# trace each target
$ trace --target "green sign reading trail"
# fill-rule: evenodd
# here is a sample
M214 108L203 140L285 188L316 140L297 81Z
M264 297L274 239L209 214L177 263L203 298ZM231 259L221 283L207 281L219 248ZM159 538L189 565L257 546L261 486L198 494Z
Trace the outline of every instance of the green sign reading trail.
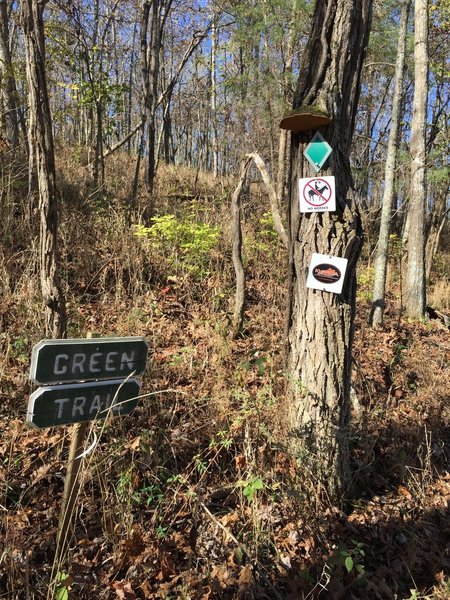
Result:
M332 152L332 148L319 132L316 132L310 143L309 143L304 152L305 157L316 171L319 172Z
M44 340L35 345L32 351L30 378L34 383L43 384L61 383L107 379L125 379L131 375L141 375L145 369L148 351L147 343L143 337L127 337L125 338L100 338L53 340Z
M28 405L27 422L37 428L43 428L64 425L105 418L109 415L116 417L130 414L136 406L140 390L140 382L132 378L125 381L116 380L41 387L31 394Z

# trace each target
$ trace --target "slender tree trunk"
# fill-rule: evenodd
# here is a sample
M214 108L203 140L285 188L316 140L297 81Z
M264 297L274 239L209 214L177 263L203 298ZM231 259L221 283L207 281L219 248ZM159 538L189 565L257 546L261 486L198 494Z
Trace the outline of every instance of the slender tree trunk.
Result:
M290 149L290 132L285 129L280 129L278 149L278 161L276 187L277 197L280 201L283 198L286 187L287 172L289 163L288 158L288 153ZM286 53L286 59L284 67L284 98L287 103L292 103L291 82L291 78L293 69L294 47L294 33L296 14L297 0L292 0L291 19L287 36Z
M352 185L349 157L359 95L361 71L371 23L372 0L317 0L314 8L311 33L305 49L294 99L294 107L315 105L328 113L332 122L324 134L333 151L330 157L330 174L335 176L337 208L335 213L299 214L298 178L313 174L303 160L304 143L311 137L292 134L289 221L290 237L287 327L287 389L292 446L305 473L311 473L317 486L317 495L339 504L350 479L349 445L351 357L356 288L356 265L362 243L362 231L359 212L348 192ZM306 288L306 279L312 252L349 259L342 295Z
M0 0L0 92L3 102L4 114L2 119L2 123L6 136L7 141L11 148L16 148L19 143L19 124L20 122L19 109L17 105L17 91L15 79L13 73L13 68L9 46L9 33L7 3L6 0Z
M425 258L426 270L426 276L428 280L430 277L434 259L439 246L440 238L447 219L450 209L448 206L449 184L435 199L433 210L430 219L430 224L427 237Z
M409 205L409 232L407 240L407 253L406 310L408 317L417 319L422 318L424 314L426 301L425 272L425 216L426 194L426 174L425 170L426 152L426 112L428 92L428 4L427 0L415 0L414 22L415 26L414 43L414 80L415 84L413 106L413 114L411 130L411 183Z
M103 154L103 104L101 100L97 98L95 103L96 107L96 146L94 164L94 185L97 187L100 182L100 186L104 186L105 182L105 164Z
M217 16L214 16L212 21L211 38L211 64L210 68L211 70L211 121L212 143L213 162L212 167L213 177L217 178L219 169L218 164L219 157L218 146L217 112L217 96L216 63L218 39L217 20Z
M274 186L271 181L263 160L257 153L252 153L247 156L253 160L260 173L266 188L269 197L272 216L273 217L274 227L279 236L281 241L287 250L289 244L289 240L282 221L278 206L279 204L277 195Z
M66 333L66 325L65 304L59 282L57 246L57 220L58 214L52 124L48 98L45 68L45 50L43 17L44 1L28 0L21 0L22 19L25 35L26 69L29 98L29 137L30 155L33 159L31 166L36 172L39 201L40 223L40 264L41 288L45 307L46 325L46 334L51 337L63 338Z
M164 159L167 164L174 164L173 149L172 124L171 113L171 96L163 102L164 107L163 116L163 137Z
M132 120L133 78L135 65L135 44L137 35L138 25L136 21L133 29L132 46L132 50L130 60L129 74L128 81L128 85L126 117L126 135L130 135L132 128L131 126ZM131 152L131 137L130 137L127 144L127 151L129 155Z
M145 177L146 188L149 195L153 194L154 181L156 173L156 158L155 154L156 144L156 106L158 87L160 57L161 45L161 9L160 2L154 1L150 3L151 5L151 19L150 42L147 51L147 64L148 68L146 85L146 91L147 135ZM150 214L154 210L150 208Z
M398 42L395 72L395 79L391 117L391 123L385 169L385 177L380 226L376 256L372 307L370 318L371 327L383 325L383 316L385 304L385 295L390 225L391 220L394 195L394 182L399 126L402 86L406 44L408 15L411 0L404 0L402 8Z
M240 198L251 163L252 158L248 157L242 161L238 183L232 195L231 207L232 213L232 238L233 240L232 253L233 264L236 277L236 283L235 304L231 334L233 338L237 337L240 333L242 328L244 316L245 302L245 274L242 257L242 233L240 209Z

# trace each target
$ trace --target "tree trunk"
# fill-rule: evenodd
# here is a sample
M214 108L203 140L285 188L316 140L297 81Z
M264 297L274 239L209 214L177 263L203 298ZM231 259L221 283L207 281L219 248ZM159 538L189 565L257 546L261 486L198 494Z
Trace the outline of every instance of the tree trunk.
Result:
M164 160L167 164L174 164L173 141L172 127L171 108L171 96L170 98L165 99L163 105L164 105L163 116L163 138Z
M428 21L427 0L415 0L414 22L415 26L414 43L414 79L415 83L411 132L411 183L409 205L409 233L407 239L407 260L408 258L406 289L406 310L408 317L418 319L424 316L426 298L425 281L425 224L426 178L425 168L426 152L426 113L428 90Z
M282 243L285 247L287 249L289 245L288 237L283 224L279 210L279 199L277 196L274 186L271 181L263 160L257 153L252 153L247 156L253 160L260 173L266 188L269 197L272 216L275 230L278 234Z
M242 161L238 183L232 195L231 207L232 213L232 237L233 241L232 252L232 256L236 279L235 305L232 326L231 335L234 339L240 334L243 324L245 304L245 274L242 257L242 233L240 207L240 198L252 159L250 156Z
M283 74L283 89L284 99L287 107L292 101L292 94L291 90L292 86L291 80L293 69L294 47L294 33L296 21L296 16L297 0L292 0L291 17L287 38L285 53L286 57ZM277 175L276 186L277 198L281 201L284 196L287 180L288 158L290 147L290 133L285 129L280 129L279 137Z
M431 274L434 259L438 249L441 235L447 219L450 209L448 205L449 184L435 199L432 213L430 217L430 224L426 244L425 262L426 266L426 278L429 279Z
M210 65L211 73L211 122L212 144L212 151L213 159L212 170L214 179L218 177L219 168L218 164L219 160L218 141L217 114L217 92L216 88L217 84L216 75L217 50L218 40L218 34L217 23L218 19L216 15L213 16L211 35L211 61Z
M66 328L65 304L59 283L57 248L57 218L58 214L52 124L48 98L45 68L45 53L43 11L45 1L21 0L22 18L25 36L26 68L29 98L29 143L32 160L30 167L36 171L39 200L40 224L40 264L41 288L45 307L46 325L46 336L60 338L65 337Z
M156 142L156 105L158 89L159 69L161 46L161 9L160 2L153 1L152 3L144 2L144 5L150 5L148 9L147 17L150 21L150 9L151 13L150 43L147 47L146 52L146 78L144 79L145 93L145 102L147 127L146 163L145 168L145 182L147 191L151 196L153 193L154 181L156 173L156 158L155 154ZM150 206L150 217L154 209Z
M130 135L132 129L131 125L132 121L133 91L133 80L135 64L135 45L137 34L137 30L138 24L136 22L133 28L132 46L132 50L130 59L130 63L128 80L128 84L126 116L126 135ZM131 152L131 136L128 140L127 149L128 154L132 153Z
M352 185L349 156L359 95L361 71L371 23L371 0L316 0L311 33L305 49L294 99L294 108L304 105L315 105L328 113L333 121L324 133L333 150L330 159L330 174L335 176L337 208L335 213L299 214L298 178L308 175L303 158L305 136L292 134L289 221L290 237L287 330L287 378L292 446L305 473L312 473L321 497L338 504L349 482L349 434L351 357L356 285L356 265L362 243L362 231L358 209L347 194ZM343 292L339 295L306 288L307 271L313 252L347 258L349 262Z
M2 125L4 129L6 139L11 148L16 148L19 143L19 124L20 120L19 109L17 105L17 93L16 84L13 73L13 68L9 46L9 33L7 4L6 0L0 0L0 92L3 102L3 107L4 113L2 117Z
M410 0L404 0L402 8L398 42L395 72L395 81L392 105L391 122L385 169L385 180L382 204L381 218L376 257L372 306L370 318L370 323L372 327L383 325L383 316L385 304L385 293L388 256L389 235L394 195L394 183L400 112L407 31L407 26Z

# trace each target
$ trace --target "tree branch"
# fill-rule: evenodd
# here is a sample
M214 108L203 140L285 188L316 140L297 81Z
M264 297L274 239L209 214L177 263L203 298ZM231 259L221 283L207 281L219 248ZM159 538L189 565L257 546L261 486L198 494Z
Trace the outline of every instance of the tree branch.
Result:
M286 249L288 248L288 237L284 227L282 221L278 206L278 198L273 185L263 161L259 154L255 153L251 153L246 156L253 160L260 173L266 188L269 198L274 223L274 227Z

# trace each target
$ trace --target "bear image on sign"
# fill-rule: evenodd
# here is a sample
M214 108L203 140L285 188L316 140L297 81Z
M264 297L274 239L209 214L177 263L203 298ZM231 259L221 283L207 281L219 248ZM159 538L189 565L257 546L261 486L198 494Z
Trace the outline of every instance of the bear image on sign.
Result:
M313 277L320 282L325 283L334 283L340 280L341 274L338 268L334 266L327 264L321 264L313 268Z
M344 258L314 253L313 254L310 263L306 286L309 288L340 294L343 287L348 260Z
M299 178L299 201L301 213L316 212L331 212L336 210L335 185L335 180L334 176L322 176L324 177L304 178Z

